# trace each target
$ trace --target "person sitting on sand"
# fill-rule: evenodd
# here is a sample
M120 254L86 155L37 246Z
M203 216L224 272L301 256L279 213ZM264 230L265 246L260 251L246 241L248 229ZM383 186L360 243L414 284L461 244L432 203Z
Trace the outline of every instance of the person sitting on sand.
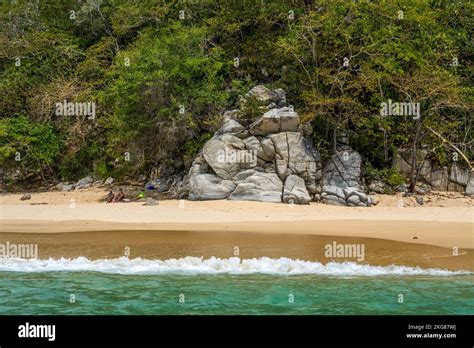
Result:
M124 200L125 196L122 189L120 188L118 193L114 196L113 202L120 202Z
M106 198L106 203L110 203L113 202L114 196L113 192L111 191L113 190L109 190L109 192Z

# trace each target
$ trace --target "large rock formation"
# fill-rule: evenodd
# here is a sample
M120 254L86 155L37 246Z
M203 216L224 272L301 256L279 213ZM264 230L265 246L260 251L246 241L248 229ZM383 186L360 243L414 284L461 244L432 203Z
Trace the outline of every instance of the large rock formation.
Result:
M303 129L298 115L291 107L287 106L285 92L280 89L272 91L263 86L256 86L245 97L257 99L262 109L262 116L253 122L238 122L245 117L239 109L224 112L224 124L205 145L194 161L188 176L189 200L213 200L222 199L260 201L280 203L309 204L312 200L330 204L356 206L367 206L371 204L370 197L363 192L360 178L361 170L361 156L343 141L339 144L338 152L330 159L323 172L319 153L303 135Z
M474 190L474 171L468 170L470 169L454 161L450 166L440 167L433 165L427 150L423 149L417 150L416 167L419 170L418 177L419 182L430 186L437 191L453 191L472 195ZM410 149L399 149L394 157L392 165L393 169L404 176L408 179L411 173L411 168L412 158Z
M360 154L353 150L348 144L347 138L344 134L338 137L337 152L333 155L323 169L322 184L322 202L327 204L336 205L361 206L368 206L372 204L371 197L365 194L361 181L361 166L362 160Z
M205 145L193 164L188 176L189 184L189 199L194 200L225 199L308 204L320 190L321 166L319 154L309 141L304 138L301 132L299 116L292 108L287 106L285 92L280 89L272 91L263 86L256 86L247 94L246 98L256 98L262 107L263 116L247 126L238 123L239 109L224 113L224 124Z

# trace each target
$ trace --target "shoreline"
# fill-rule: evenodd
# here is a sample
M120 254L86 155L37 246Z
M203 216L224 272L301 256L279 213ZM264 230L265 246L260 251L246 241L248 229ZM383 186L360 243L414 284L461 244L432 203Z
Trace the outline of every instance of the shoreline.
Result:
M97 220L61 220L57 221L45 220L1 220L0 233L37 234L50 234L96 232L144 231L160 233L164 231L205 233L209 232L232 233L256 233L264 235L273 234L289 234L367 238L371 238L415 244L436 246L450 248L455 247L469 249L474 249L472 231L473 227L470 223L457 222L389 220L316 220L318 225L314 226L315 220L299 221L279 221L265 222L261 221L243 222L230 222L144 223L135 223L113 222ZM445 231L450 231L448 235Z
M450 248L429 245L400 242L381 239L327 235L328 236L299 234L274 234L239 232L210 232L164 231L157 233L141 230L129 231L113 231L70 233L0 233L0 243L36 244L38 249L38 259L45 260L75 259L83 256L91 260L112 260L125 256L131 260L139 258L146 260L169 260L193 257L208 259L212 257L223 259L238 257L242 260L266 258L276 259L283 258L313 262L318 262L324 265L331 262L343 263L350 262L360 265L379 266L383 267L392 266L418 267L422 269L433 269L474 272L474 253L472 249L459 248L459 255L454 257ZM343 256L325 254L328 246L348 245L357 247L358 254Z
M316 203L305 206L243 201L189 201L165 200L154 206L145 206L140 202L109 204L100 202L104 195L102 190L36 193L27 201L19 201L19 195L0 195L0 244L6 241L36 243L52 257L69 256L118 257L126 244L131 245L138 251L136 257L159 257L212 256L226 258L234 256L231 252L234 246L246 245L245 254L240 257L287 257L327 263L328 259L321 256L324 245L330 242L363 244L367 246L367 262L371 265L399 265L474 271L474 234L472 198L440 199L445 206L434 200L435 206L409 206L411 196L404 201L404 207L398 207L399 196L384 196L378 206L366 208L332 206ZM455 247L459 251L457 256L452 255ZM161 250L164 242L168 251Z
M34 193L31 200L19 201L19 195L0 195L0 233L62 233L137 230L158 231L231 232L243 232L267 234L287 234L330 235L346 237L376 238L411 243L474 249L474 207L472 198L443 199L443 203L449 206L409 206L410 198L404 200L404 206L399 208L398 203L401 198L397 196L383 196L379 205L372 207L344 207L313 203L309 205L294 205L245 201L231 201L227 200L209 201L165 200L154 206L144 206L142 202L107 204L99 202L105 193L101 190Z

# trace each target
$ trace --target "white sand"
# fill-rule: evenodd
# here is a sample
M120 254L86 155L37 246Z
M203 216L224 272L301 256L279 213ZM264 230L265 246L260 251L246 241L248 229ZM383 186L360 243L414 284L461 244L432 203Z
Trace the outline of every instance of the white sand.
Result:
M381 196L381 202L377 207L363 208L339 207L314 203L306 206L265 203L258 202L216 201L197 202L172 200L160 202L159 206L144 206L140 203L129 203L107 204L99 202L105 195L104 190L94 190L64 193L60 192L33 193L31 200L19 201L20 194L0 195L0 232L66 232L120 230L217 231L278 233L298 233L320 235L332 235L376 238L449 247L474 248L473 240L474 232L474 210L471 198L461 196L453 198L452 195L427 197L430 202L423 206L413 206L413 199L396 196ZM399 207L399 199L404 199L404 207ZM33 205L31 204L46 203L46 205Z

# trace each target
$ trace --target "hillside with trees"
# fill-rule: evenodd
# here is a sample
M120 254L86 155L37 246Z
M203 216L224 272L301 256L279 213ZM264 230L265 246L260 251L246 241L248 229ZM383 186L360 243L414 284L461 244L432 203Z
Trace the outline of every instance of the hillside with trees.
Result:
M473 44L472 40L474 5L467 1L357 1L335 0L309 1L155 1L96 0L2 1L0 12L0 162L4 186L76 180L86 175L104 179L111 176L119 180L135 179L144 181L186 172L203 145L222 124L223 112L239 105L242 96L256 85L283 89L307 126L307 134L324 159L335 153L337 134L346 133L352 146L364 159L364 175L396 186L404 179L391 168L396 152L405 148L415 160L421 153L438 166L449 166L456 160L462 168L473 168ZM418 103L420 117L381 114L381 104L391 102ZM58 104L69 103L94 103L94 113L71 116L58 112ZM244 106L249 118L256 117L255 106L250 103ZM411 177L412 184L418 174L415 165Z

